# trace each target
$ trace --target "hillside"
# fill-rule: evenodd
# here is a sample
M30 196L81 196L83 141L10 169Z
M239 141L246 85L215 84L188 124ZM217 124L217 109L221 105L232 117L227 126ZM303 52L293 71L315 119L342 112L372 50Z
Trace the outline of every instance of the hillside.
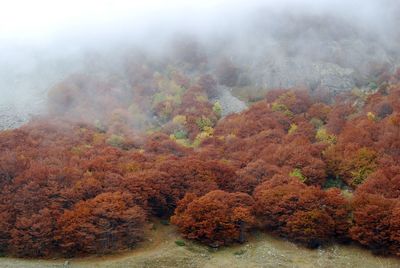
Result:
M159 9L161 4L151 7L137 18L117 4L114 9L102 2L69 10L99 11L100 16L84 22L77 19L72 28L66 23L54 39L41 37L3 38L0 47L0 254L0 266L97 266L114 267L136 264L141 267L159 267L281 266L285 267L370 266L394 267L399 265L400 247L400 64L399 3L391 0L339 3L285 0L281 2L207 5L191 9L183 4Z

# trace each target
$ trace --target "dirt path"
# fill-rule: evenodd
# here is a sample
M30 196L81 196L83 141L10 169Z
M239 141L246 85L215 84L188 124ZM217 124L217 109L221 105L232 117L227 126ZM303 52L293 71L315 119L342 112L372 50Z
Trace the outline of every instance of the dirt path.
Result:
M323 249L315 250L308 250L286 241L281 240L262 233L255 233L247 244L220 249L216 251L188 240L184 246L178 246L175 241L182 238L175 232L175 227L158 224L150 232L150 239L140 244L138 248L133 250L100 257L96 256L72 259L42 260L7 258L0 258L0 267L15 268L58 267L78 268L101 267L117 268L128 267L155 267L159 268L168 267L201 267L205 268L220 267L238 268L267 267L319 267L324 268L335 267L359 267L368 268L385 267L390 268L400 267L400 259L379 257L372 255L369 251L353 246L334 245Z

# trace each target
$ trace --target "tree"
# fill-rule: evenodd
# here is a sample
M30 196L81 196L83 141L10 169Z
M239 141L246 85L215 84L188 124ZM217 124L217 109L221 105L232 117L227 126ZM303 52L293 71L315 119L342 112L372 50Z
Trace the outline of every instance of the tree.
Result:
M352 206L353 206L353 225L350 229L350 234L352 239L369 248L375 253L388 254L391 243L391 237L390 222L394 204L390 199L385 198L380 195L375 195L359 193L356 193Z
M400 197L400 167L396 165L396 166L392 165L394 166L384 167L369 175L365 182L358 187L357 191L361 193L375 194L380 195L386 198L396 199Z
M5 205L0 205L0 218L2 219L0 222L0 253L3 254L8 251L9 251L9 243L11 236L10 231L13 225L13 221L11 213L9 212L10 208Z
M377 166L377 157L378 155L376 151L367 147L361 147L357 144L351 143L342 143L338 145L329 147L325 152L324 156L327 163L329 173L334 176L340 178L349 185L353 187L356 187L362 183L370 174L376 170Z
M10 250L14 255L28 257L48 256L56 251L55 233L57 229L56 222L59 212L45 208L29 217L25 216L19 217L11 231Z
M171 219L172 223L177 225L181 233L186 237L190 239L195 239L213 246L218 246L227 245L236 242L243 242L247 231L254 226L255 222L252 209L253 201L249 195L241 193L228 193L220 190L212 191L201 197L197 197L193 194L187 195L180 201L174 215Z
M262 156L263 160L269 164L284 168L285 167L289 170L299 169L304 177L304 182L308 185L323 185L326 178L325 167L325 163L321 160L322 152L321 148L313 144L312 145L307 138L300 136L287 143L281 144L272 144L265 148Z
M254 192L255 206L255 213L260 222L263 229L273 232L297 242L304 244L310 247L316 247L334 238L342 240L346 237L349 226L348 220L350 215L350 211L344 198L341 196L339 191L331 191L326 192L314 186L307 186L296 178L277 175L271 179L266 181L258 186Z
M392 211L392 214L390 218L390 230L389 228L390 234L390 239L392 242L389 248L390 252L395 255L400 256L400 203L398 200L397 203L394 207Z
M178 200L184 197L185 193L193 193L199 196L203 195L213 190L218 189L217 183L217 179L214 172L213 172L208 164L193 157L179 159L179 161L175 160L164 161L158 165L158 170L169 175L165 181L165 182L171 194L169 195L168 202L170 206L175 207Z
M133 246L142 239L145 220L145 213L139 206L129 206L131 198L130 194L119 192L108 193L101 194L90 200L78 202L72 209L65 211L58 220L59 230L56 238L63 252L68 255L74 255L78 253L103 253L118 249L129 248Z
M283 229L284 231L291 240L304 244L311 248L314 248L319 246L330 240L333 235L333 231L335 226L335 222L334 221L327 212L319 209L314 209L307 211L297 211L292 215L288 217L285 227Z

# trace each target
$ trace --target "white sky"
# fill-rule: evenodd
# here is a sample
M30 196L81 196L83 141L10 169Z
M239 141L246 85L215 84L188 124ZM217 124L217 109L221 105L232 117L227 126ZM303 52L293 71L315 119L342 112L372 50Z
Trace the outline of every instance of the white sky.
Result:
M127 32L132 36L146 32L148 26L163 32L185 27L194 31L209 30L226 27L230 29L235 27L234 23L240 23L240 16L246 16L246 11L257 9L261 4L271 9L287 7L289 11L300 12L322 9L335 14L342 13L347 18L353 18L355 22L368 19L360 23L367 25L368 28L375 27L377 21L389 17L385 12L391 10L385 2L396 1L400 0L0 0L0 48L7 44L23 44L38 43L43 46L56 40L84 40L99 36L110 38L115 33L125 37ZM386 28L386 24L380 23Z
M215 31L220 34L226 31L235 31L251 20L254 11L259 10L260 4L272 10L279 9L296 13L320 11L342 16L350 21L364 26L369 33L375 28L375 32L383 33L389 37L399 31L398 23L391 22L391 13L399 21L400 13L393 11L392 4L400 10L399 5L400 0L0 0L0 102L4 97L4 92L10 87L2 87L1 83L6 71L18 73L27 73L35 68L37 60L49 55L49 58L68 57L88 47L106 46L114 40L135 40L144 41L145 45L158 47L163 38L175 30L188 30L192 33L200 34L204 31ZM12 91L17 92L12 85ZM264 19L269 19L267 14Z
M125 21L129 21L135 23L146 23L146 20L154 20L158 17L171 18L176 14L212 11L227 0L201 1L179 0L71 0L0 0L0 35L3 39L12 38L35 38L48 37L59 33L66 30L72 30L75 28L84 29L86 28L116 25ZM241 1L232 0L228 2L233 4Z

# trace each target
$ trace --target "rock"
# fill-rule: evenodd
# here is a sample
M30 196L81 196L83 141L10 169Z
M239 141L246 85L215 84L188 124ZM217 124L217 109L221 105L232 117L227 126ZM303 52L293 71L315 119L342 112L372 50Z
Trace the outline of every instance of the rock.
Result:
M9 101L0 99L0 130L13 129L19 127L30 120L34 116L38 116L42 115L45 111L46 103L45 105L46 99L43 97L27 97L27 99L22 100L19 102L16 100L11 100Z
M222 110L222 114L221 112L222 117L224 117L230 114L234 113L238 113L246 109L247 107L246 103L240 100L231 94L230 88L229 88L225 86L218 86L217 88L215 97L211 99L211 102L214 103L217 101L221 104Z
M285 58L279 59L267 58L265 62L258 64L252 68L249 75L250 75L255 87L268 88L287 88L299 86L306 86L312 88L323 87L333 91L350 90L355 86L354 70L350 68L344 68L334 63L320 62L311 62L303 58L297 57L299 58Z
M18 127L29 120L29 116L20 112L14 107L11 105L0 105L0 131L3 130L10 129Z

